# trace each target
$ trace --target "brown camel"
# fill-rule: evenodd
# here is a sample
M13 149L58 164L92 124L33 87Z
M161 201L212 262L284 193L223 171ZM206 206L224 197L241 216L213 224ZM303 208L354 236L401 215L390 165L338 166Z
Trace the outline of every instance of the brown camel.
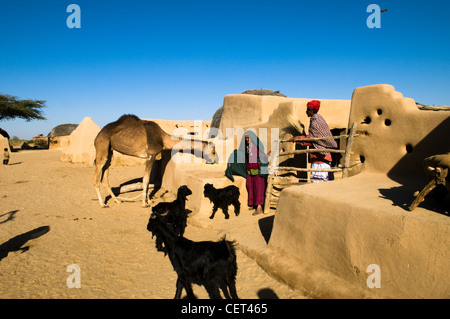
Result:
M172 149L172 154L183 149L193 150L196 155L196 148L201 147L201 153L206 162L213 164L218 162L218 157L215 151L213 143L205 141L200 141L177 139L172 139L171 135L163 131L159 125L152 121L141 120L136 115L123 115L117 121L110 123L103 127L96 137L94 144L96 149L95 170L93 181L96 190L100 205L103 207L107 207L102 200L100 189L100 182L117 204L121 202L113 193L109 184L108 177L108 170L110 166L113 152L115 150L123 154L140 158L146 159L145 172L143 176L143 194L144 196L142 204L144 207L148 206L148 188L151 170L156 156L163 150L167 150Z

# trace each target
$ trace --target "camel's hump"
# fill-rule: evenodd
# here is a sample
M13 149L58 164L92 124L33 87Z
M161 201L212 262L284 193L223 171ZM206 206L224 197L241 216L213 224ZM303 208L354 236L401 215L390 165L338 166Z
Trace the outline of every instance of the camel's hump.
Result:
M140 121L141 119L135 115L131 114L125 114L121 116L117 121L117 122L121 122L131 120L136 121Z

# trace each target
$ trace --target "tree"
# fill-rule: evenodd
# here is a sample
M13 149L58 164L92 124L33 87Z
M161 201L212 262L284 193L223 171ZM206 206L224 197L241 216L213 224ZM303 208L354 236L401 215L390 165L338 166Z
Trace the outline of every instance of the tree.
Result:
M0 121L4 120L8 120L16 118L20 118L24 119L28 121L36 119L41 120L47 120L43 115L42 108L46 107L45 105L46 101L40 100L27 100L25 99L21 100L14 96L0 94Z

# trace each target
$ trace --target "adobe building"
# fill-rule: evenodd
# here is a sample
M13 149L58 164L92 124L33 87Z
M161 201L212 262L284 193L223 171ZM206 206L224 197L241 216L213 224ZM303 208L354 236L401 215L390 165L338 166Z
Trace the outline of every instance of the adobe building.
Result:
M414 193L429 183L422 163L426 157L450 152L450 111L420 110L413 99L405 97L391 85L374 85L355 89L351 100L322 100L320 111L332 129L345 132L355 123L357 134L352 147L349 168L349 177L324 183L307 184L285 188L281 193L274 215L272 229L268 243L255 249L247 247L245 241L239 244L268 272L315 298L448 298L450 294L450 242L449 195L441 201L427 200L412 212L407 208L414 199ZM291 114L308 127L309 121L304 113L309 99L295 99L282 97L243 95L245 94L225 96L220 120L215 119L223 136L215 142L225 161L232 148L223 147L231 139L235 148L239 142L238 137L225 134L227 128L280 129L280 140L291 136L282 129L289 126L285 114ZM201 195L205 183L213 183L217 188L235 184L241 191L241 203L246 203L245 179L237 175L234 184L223 175L227 163L215 165L176 163L169 161L163 178L163 187L175 193L179 185L188 185L193 191L192 200L187 201L187 208L193 211L191 222L205 221L211 210L211 203ZM369 281L377 270L380 277L379 288L373 286ZM264 148L271 150L269 142Z

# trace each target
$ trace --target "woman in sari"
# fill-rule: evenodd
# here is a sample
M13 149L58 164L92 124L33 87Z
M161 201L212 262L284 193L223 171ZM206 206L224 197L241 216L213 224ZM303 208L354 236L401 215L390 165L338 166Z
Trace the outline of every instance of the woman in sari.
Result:
M266 184L265 179L268 172L268 157L264 151L264 146L254 132L249 130L244 133L244 137L241 141L239 148L230 155L228 162L228 166L225 175L234 182L233 173L236 173L246 178L246 186L248 193L248 206L255 208L253 215L257 215L263 212L263 208L265 197L265 190Z

